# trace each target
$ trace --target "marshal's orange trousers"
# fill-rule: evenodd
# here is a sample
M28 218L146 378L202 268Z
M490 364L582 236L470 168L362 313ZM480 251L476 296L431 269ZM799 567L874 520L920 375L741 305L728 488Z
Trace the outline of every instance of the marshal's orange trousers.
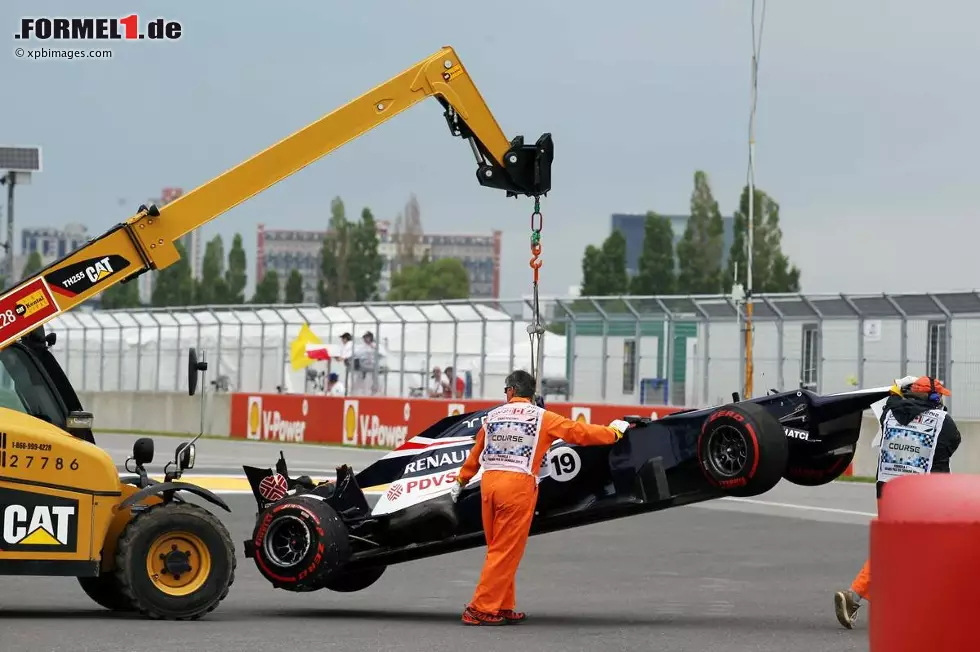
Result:
M470 603L472 609L490 613L495 613L501 610L514 610L516 606L516 574L524 553L536 504L538 488L535 477L524 473L491 470L484 473L481 480L482 506L482 518L487 544L487 555L477 587Z

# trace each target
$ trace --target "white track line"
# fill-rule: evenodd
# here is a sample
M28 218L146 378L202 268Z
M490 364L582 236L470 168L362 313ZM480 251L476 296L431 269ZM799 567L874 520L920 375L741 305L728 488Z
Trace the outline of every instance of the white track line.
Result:
M818 511L830 513L842 514L871 517L877 517L876 513L836 508L823 507L759 500L735 497L722 497L720 500L760 505L765 506L778 507L792 509ZM695 503L694 506L704 506L704 503L700 504Z

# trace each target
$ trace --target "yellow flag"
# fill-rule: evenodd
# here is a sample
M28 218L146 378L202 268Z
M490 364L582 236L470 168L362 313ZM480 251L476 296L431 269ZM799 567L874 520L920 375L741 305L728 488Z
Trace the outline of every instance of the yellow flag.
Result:
M321 340L317 337L309 327L307 323L304 323L301 328L297 336L290 344L290 356L292 368L296 370L302 369L308 366L314 362L314 360L306 356L307 345L312 344L322 344Z

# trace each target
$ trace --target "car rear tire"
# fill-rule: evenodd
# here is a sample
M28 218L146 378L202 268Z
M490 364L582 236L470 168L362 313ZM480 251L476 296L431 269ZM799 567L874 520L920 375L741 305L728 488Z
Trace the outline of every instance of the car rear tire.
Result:
M132 612L133 608L129 600L124 593L114 573L110 572L103 572L99 576L91 577L77 577L78 581L83 591L95 602L100 606L111 611L126 612Z
M841 476L852 462L856 451L856 445L850 452L842 455L823 455L815 458L791 455L783 477L788 481L801 486L820 486L831 482Z
M117 543L115 577L133 609L150 618L173 620L195 620L214 610L227 595L234 581L236 562L233 545L228 531L217 517L202 507L188 503L170 503L156 505L136 515L126 526Z
M745 402L721 407L706 418L697 442L697 452L699 464L709 482L732 496L752 496L767 492L779 483L787 467L789 445L781 424L760 405Z
M269 507L260 514L253 532L252 541L256 566L261 574L277 588L296 592L317 590L333 577L340 573L350 557L351 552L347 529L340 517L327 503L312 494L289 497Z
M327 577L317 588L325 588L335 592L350 593L360 591L365 589L377 582L384 573L387 567L385 566L365 568L344 572Z

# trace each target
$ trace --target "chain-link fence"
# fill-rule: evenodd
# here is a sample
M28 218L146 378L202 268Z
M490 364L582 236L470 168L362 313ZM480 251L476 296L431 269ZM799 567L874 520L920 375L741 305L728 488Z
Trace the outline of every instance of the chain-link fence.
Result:
M55 352L76 386L84 390L186 390L187 347L203 348L210 364L209 377L223 391L323 392L330 373L336 373L347 394L426 396L436 383L431 370L452 368L463 382L465 397L500 398L508 371L530 366L528 300L349 304L324 309L314 305L276 306L217 306L119 311L75 311L58 317L50 327L60 335ZM980 298L975 292L925 295L756 295L753 304L754 394L803 386L823 394L885 384L906 374L934 374L951 387L957 415L980 417ZM729 401L733 391L744 392L744 307L723 296L673 297L580 297L541 300L546 329L543 372L547 397L632 404L707 405ZM291 364L291 346L305 323L327 347L332 359L295 370ZM353 359L345 364L344 332L352 336ZM363 342L365 332L373 333L376 349Z

